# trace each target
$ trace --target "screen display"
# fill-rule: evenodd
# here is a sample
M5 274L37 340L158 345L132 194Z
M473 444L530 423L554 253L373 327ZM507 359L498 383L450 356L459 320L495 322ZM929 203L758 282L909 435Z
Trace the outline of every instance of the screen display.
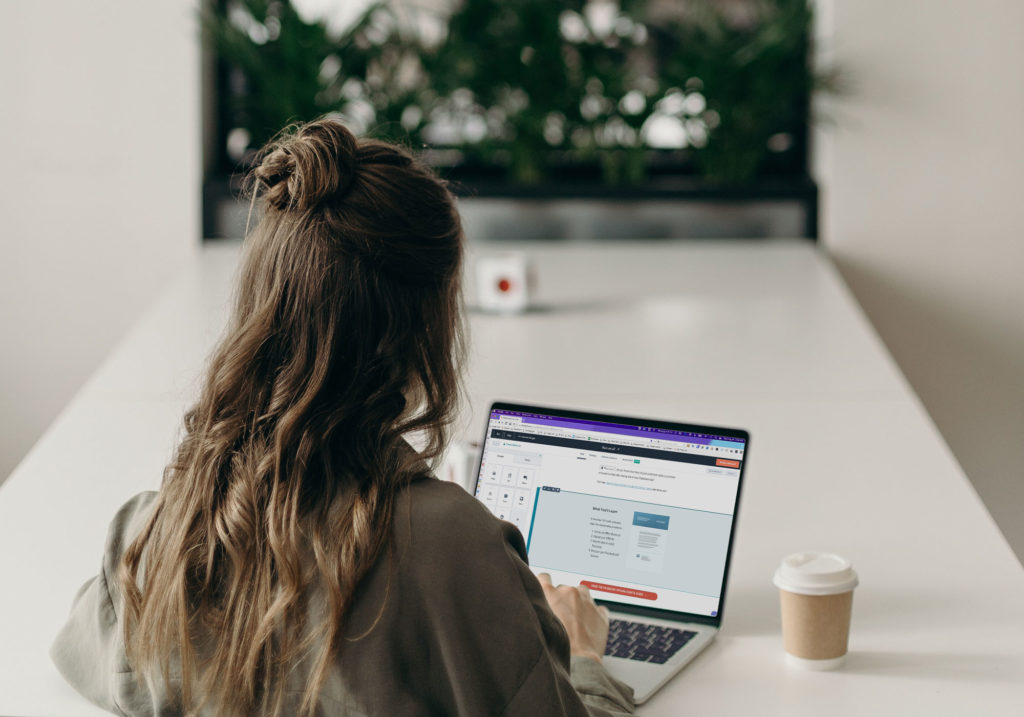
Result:
M718 615L746 443L743 438L673 429L494 407L489 418L475 495L498 517L516 524L525 538L532 571L550 573L556 584L587 584L594 598L714 617Z

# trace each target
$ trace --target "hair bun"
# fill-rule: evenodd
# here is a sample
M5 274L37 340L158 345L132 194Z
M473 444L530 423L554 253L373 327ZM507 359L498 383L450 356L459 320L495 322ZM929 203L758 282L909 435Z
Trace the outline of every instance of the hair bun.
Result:
M261 191L268 204L282 211L292 210L305 211L329 196L341 196L348 192L355 180L357 139L345 126L333 119L321 119L284 133L264 149L261 162L254 172L257 191Z

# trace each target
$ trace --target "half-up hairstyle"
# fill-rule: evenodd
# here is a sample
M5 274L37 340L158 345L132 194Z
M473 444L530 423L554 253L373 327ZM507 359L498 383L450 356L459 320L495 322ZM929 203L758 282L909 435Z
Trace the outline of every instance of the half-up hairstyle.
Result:
M383 142L357 138L336 120L323 119L287 130L263 150L248 181L262 217L246 240L236 302L227 332L213 354L197 403L185 414L185 434L166 473L150 519L124 555L118 575L125 598L124 638L129 659L138 674L169 683L179 669L181 708L190 714L208 708L221 715L280 714L290 669L299 661L314 666L304 689L303 711L312 713L343 634L343 622L360 579L389 549L395 495L440 455L457 405L461 362L464 353L460 287L462 232L454 201L443 182L404 149ZM321 625L307 625L308 595L314 586L324 590L327 608ZM417 456L405 441L412 433L423 448Z

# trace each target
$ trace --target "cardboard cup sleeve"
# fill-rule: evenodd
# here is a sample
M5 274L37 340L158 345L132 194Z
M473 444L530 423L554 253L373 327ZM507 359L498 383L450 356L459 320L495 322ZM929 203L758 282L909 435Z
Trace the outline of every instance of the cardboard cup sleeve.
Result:
M853 594L852 590L839 594L818 596L801 594L780 590L784 650L791 655L808 660L829 660L842 657L847 653Z

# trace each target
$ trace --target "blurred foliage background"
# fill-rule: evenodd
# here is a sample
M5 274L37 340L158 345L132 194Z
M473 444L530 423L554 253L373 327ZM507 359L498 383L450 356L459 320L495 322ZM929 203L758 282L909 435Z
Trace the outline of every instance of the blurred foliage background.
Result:
M835 90L835 73L814 73L809 61L813 17L806 0L440 0L431 8L420 2L392 0L372 4L341 30L332 29L329 16L303 16L289 0L215 0L203 13L204 38L220 63L220 169L229 174L284 125L334 112L356 131L426 149L428 159L441 168L526 185L567 178L611 184L640 184L666 174L690 176L712 184L739 185L767 176L805 178L810 93Z

